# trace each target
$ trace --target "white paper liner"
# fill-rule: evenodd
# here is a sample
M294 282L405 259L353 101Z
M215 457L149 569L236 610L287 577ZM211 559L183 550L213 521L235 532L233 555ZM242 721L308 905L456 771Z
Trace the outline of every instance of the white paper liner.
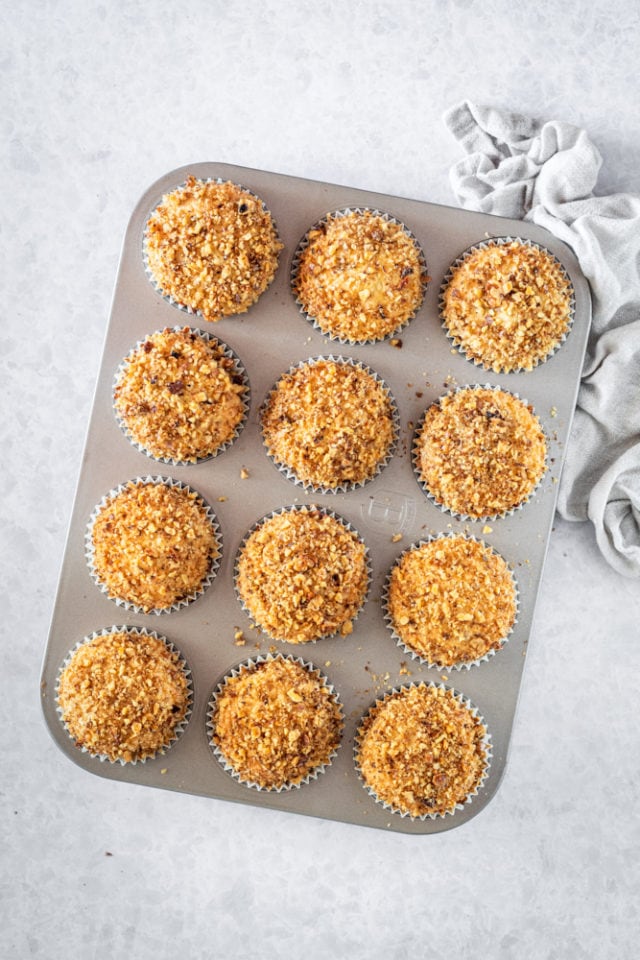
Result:
M182 653L165 637L145 627L119 626L115 625L92 633L76 643L66 656L58 671L55 690L56 702L56 711L65 730L78 749L83 753L101 762L106 762L123 766L135 766L164 755L167 751L183 733L190 719L193 708L193 686L192 673ZM176 654L187 682L187 694L188 698L187 707L184 718L175 726L172 736L168 743L159 748L153 756L138 758L128 761L121 758L114 760L105 754L94 753L84 746L79 746L65 721L63 711L58 701L60 681L63 673L70 663L76 652L85 644L99 637L111 635L115 633L122 633L132 636L142 635L154 638L162 642L171 654Z
M279 461L270 452L261 427L262 441L268 458L283 476L305 490L318 494L332 494L345 493L362 487L376 479L392 459L397 448L400 434L400 418L396 402L387 383L369 366L353 358L330 354L325 356L315 356L295 363L279 377L266 396L260 408L259 416L262 423L262 416L283 377L307 366L331 362L348 366L358 369L371 376L374 381L381 386L390 403L391 411L393 436L385 457L380 461L372 475L362 480L343 483L333 487L320 486L299 478L293 470L284 463Z
M250 527L243 538L238 549L234 564L234 590L240 606L251 622L268 639L298 647L303 646L307 647L321 640L340 635L339 630L299 643L293 643L283 638L272 635L256 620L241 596L238 588L239 562L248 540L253 533L266 522L276 516L291 512L321 513L332 518L342 525L344 529L354 534L364 547L364 554L366 573L366 583L361 604L359 608L350 620L354 625L367 602L370 590L372 578L371 558L368 547L358 531L350 522L329 508L312 504L296 504L281 507L263 516ZM343 638L348 639L349 634Z
M423 304L430 277L422 283L422 295L412 314L385 335L377 338L353 339L341 337L322 328L316 319L307 312L297 294L298 274L302 254L309 245L309 234L313 231L319 229L331 219L346 217L352 214L370 213L391 223L398 225L415 246L423 276L427 278L428 268L422 248L415 236L402 221L383 211L376 208L360 207L355 206L332 211L310 226L296 248L291 264L290 285L297 305L303 317L324 337L343 344L361 346L384 342L394 337L414 319Z
M199 492L185 483L169 477L148 475L143 477L136 477L122 483L104 495L92 512L85 535L85 555L92 579L103 594L122 608L136 613L150 615L160 615L176 611L188 605L201 596L214 580L220 565L223 547L220 529L217 518L212 509ZM163 484L195 494L195 501L204 511L213 529L218 551L217 556L212 559L209 569L199 588L173 604L164 608L146 609L139 605L121 598L112 596L100 579L94 564L93 528L97 518L110 499L121 493L132 483L137 485L156 484Z
M197 458L193 460L180 460L173 458L156 456L134 439L114 405L114 415L120 429L129 442L141 453L158 462L173 466L189 466L216 458L234 443L246 425L250 404L250 383L245 367L236 353L225 343L210 333L194 327L188 327L190 331L199 337L217 347L222 355L233 362L232 374L241 378L244 389L243 393L239 394L243 407L243 414L231 437L220 445L216 450L207 456ZM167 328L162 328L153 332L137 342L121 362L114 376L112 395L126 371L128 358L141 347L152 336L163 332ZM182 326L173 326L170 330L177 333L183 332L186 328Z
M214 740L215 730L214 715L219 695L223 692L228 680L254 668L260 664L275 660L285 660L298 664L311 673L316 675L337 705L343 722L344 718L343 706L335 689L322 672L311 663L299 657L278 653L247 659L227 672L212 693L208 701L206 726L209 744L214 755L228 774L239 783L261 792L270 793L281 793L285 791L296 789L315 780L330 767L338 751L341 740L325 762L315 767L299 782L287 782L278 786L266 787L242 777L226 758Z
M492 748L491 737L484 719L470 699L456 689L445 684L425 681L417 681L393 688L374 702L359 721L354 740L354 762L357 775L362 785L372 799L390 813L414 821L439 820L453 815L468 806L479 793L489 774L492 760ZM455 807L443 813L436 812L413 816L408 812L395 807L378 797L374 790L364 780L358 760L358 755L361 743L361 732L363 726L373 711L386 701L405 690L416 686L442 689L447 691L463 706L469 710L477 721L485 727L485 733L482 742L485 751L483 772L474 788L463 801L456 803Z
M427 544L447 539L462 539L475 542L504 560L501 554L483 540L470 535L451 532L447 534L443 534L426 537L410 545L396 559L385 579L382 594L382 607L385 622L398 646L413 659L427 666L441 671L448 670L467 670L489 660L504 647L512 635L518 622L520 607L520 599L517 581L512 571L505 561L505 565L510 574L514 592L515 612L514 621L505 636L501 639L500 646L489 650L482 656L472 660L458 661L452 664L440 664L429 659L408 645L397 632L389 608L389 594L392 573L405 556Z
M560 350L571 331L575 315L575 292L573 284L564 266L556 256L544 246L529 239L507 236L488 239L477 243L466 249L450 265L444 277L439 291L438 300L439 315L447 338L456 349L466 360L487 371L500 374L511 373L529 373L547 361ZM445 293L454 271L460 267L466 260L478 250L486 249L491 246L502 246L515 242L538 250L549 256L559 268L570 289L569 315L566 328L561 337L546 355L537 359L530 370L521 366L506 370L502 368L496 370L491 364L469 354L460 339L449 332L445 314Z
M447 506L435 497L421 476L419 440L423 428L426 415L433 404L430 404L423 413L415 427L412 440L412 463L416 479L420 487L431 503L447 514L458 520L466 522L481 522L502 520L515 514L531 501L538 491L549 469L549 444L547 434L542 429L538 415L534 412L535 417L545 438L545 457L544 468L539 479L526 498L512 508L498 513L479 516L472 516L460 513ZM494 384L481 384L475 383L457 387L433 402L438 403L445 396L449 396L465 390L493 390L508 394L526 406L530 406L529 401L523 398L516 392Z

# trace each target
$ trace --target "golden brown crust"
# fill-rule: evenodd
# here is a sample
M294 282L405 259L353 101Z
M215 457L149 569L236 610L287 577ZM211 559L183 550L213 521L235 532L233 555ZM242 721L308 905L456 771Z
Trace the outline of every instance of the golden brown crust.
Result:
M379 800L412 817L449 813L476 791L487 767L487 753L484 741L486 730L470 709L456 699L451 690L419 684L404 688L373 707L358 730L357 761L363 780Z
M486 545L462 536L440 538L417 546L405 553L391 571L387 604L393 628L404 644L430 663L443 666L472 662L501 647L514 622L516 613L516 592L512 576L504 560Z
M121 492L109 497L97 513L91 530L92 559L95 576L111 597L139 606L145 611L166 609L200 591L214 561L219 555L219 546L214 528L204 506L193 491L160 482L131 481Z
M546 440L532 408L505 391L478 387L462 389L439 400L428 409L416 445L420 477L437 502L456 513L474 518L496 516L513 509L527 500L545 472Z
M351 212L345 215L329 215L320 226L311 230L307 237L308 245L301 251L295 284L295 291L304 310L318 325L323 332L349 342L381 339L400 328L412 318L421 304L428 281L417 245L401 225L369 210Z
M216 340L209 340L187 327L180 330L166 328L149 336L125 358L122 371L114 390L115 409L127 433L133 441L154 457L191 462L214 455L219 448L232 439L244 415L243 395L246 391L246 386L234 360L226 355Z
M238 560L236 585L240 598L254 620L270 637L296 644L312 641L339 632L346 636L352 629L352 621L364 602L368 583L368 576L365 546L356 534L332 516L312 508L286 511L265 519L248 537Z
M451 272L451 277L443 293L443 319L449 334L469 358L496 372L532 369L552 353L568 330L571 317L572 287L558 261L546 251L518 241L505 244L491 244L469 253Z
M262 416L263 436L270 455L281 465L288 467L303 484L333 489L345 485L361 483L374 476L388 455L394 439L393 407L387 390L374 376L363 369L348 363L323 360L304 364L281 377L267 401Z
M179 655L171 651L163 640L140 633L116 631L83 643L73 654L61 674L58 691L58 702L62 712L62 718L78 747L82 747L95 756L102 755L113 761L131 762L153 756L175 739L176 729L186 716L190 700L188 681Z
M278 239L271 216L260 199L235 184L202 181L190 176L182 187L166 195L149 219L145 234L147 262L153 278L162 292L180 304L200 313L207 321L216 321L225 316L243 313L256 301L273 279L282 245Z
M212 715L213 727L213 741L226 761L242 780L269 789L295 785L328 763L338 746L343 725L341 710L336 697L317 673L287 659L275 658L268 661L241 667L240 673L227 679L216 699Z

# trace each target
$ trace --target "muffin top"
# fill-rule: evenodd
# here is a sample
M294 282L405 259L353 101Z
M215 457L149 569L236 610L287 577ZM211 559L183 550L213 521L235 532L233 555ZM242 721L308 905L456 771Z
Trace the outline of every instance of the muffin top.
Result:
M98 509L91 526L90 562L97 580L111 598L141 607L144 612L167 610L176 604L190 599L201 590L219 553L219 545L214 527L204 504L193 491L161 482L130 481L120 492L108 497Z
M190 702L190 694L187 677L180 657L159 638L135 631L115 631L91 639L78 647L61 673L58 689L58 701L64 723L77 745L95 756L105 756L112 761L132 762L154 756L175 738L177 726L185 719Z
M226 762L242 780L266 789L274 789L296 785L328 763L339 744L343 725L342 714L337 698L317 672L289 659L277 657L266 661L242 666L239 673L226 679L216 698L212 714L213 742Z
M129 438L153 457L183 462L192 462L212 456L233 437L244 416L245 407L243 397L247 391L243 376L233 358L227 356L220 343L186 327L182 329L165 329L150 335L126 357L114 390L115 409Z
M532 369L552 353L568 330L571 319L572 286L559 262L545 250L517 241L504 244L493 244L475 249L463 258L462 262L454 267L443 294L443 320L448 333L468 358L497 373Z
M335 517L312 508L286 510L263 520L248 537L241 548L237 565L236 586L241 600L256 623L272 638L297 644L311 641L340 632L344 637L352 632L352 621L363 604L368 586L368 572L365 546L356 534Z
M418 545L405 553L392 569L389 580L387 608L394 631L406 646L431 664L446 666L473 662L500 647L510 631L516 617L516 592L513 578L504 560L486 545L463 536L443 537Z
M153 279L162 292L181 305L199 313L208 321L218 321L221 317L245 312L267 288L276 272L279 252L282 248L272 218L260 199L232 182L201 181L190 175L185 185L166 195L148 220L145 237L147 264Z
M359 342L382 339L404 325L414 316L422 301L428 279L417 243L401 225L369 210L330 215L318 226L309 231L306 244L300 252L294 288L302 308L327 335L349 342Z
M357 761L363 780L377 798L399 812L415 817L450 813L477 790L487 767L487 753L484 741L487 731L471 710L457 699L451 690L419 684L402 688L374 706L359 729L357 737Z
M319 488L335 489L342 486L362 483L374 476L389 455L395 436L392 400L386 388L372 373L351 363L323 359L304 363L281 378L268 398L262 413L263 437L269 453L277 463L290 469L300 482Z
M443 397L428 409L416 441L417 474L437 502L455 513L475 518L496 516L505 513L526 501L545 472L546 442L538 420L530 406L506 391L479 387L468 387Z

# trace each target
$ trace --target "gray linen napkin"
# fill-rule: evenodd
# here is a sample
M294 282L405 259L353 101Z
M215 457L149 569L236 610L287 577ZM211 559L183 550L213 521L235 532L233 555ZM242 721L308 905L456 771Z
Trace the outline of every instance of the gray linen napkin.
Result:
M466 100L445 113L444 122L468 154L451 168L452 187L462 207L511 218L524 218L542 226L572 247L590 284L593 303L593 323L574 421L560 485L558 511L567 520L592 520L600 550L612 567L628 577L640 577L640 196L625 194L596 197L593 193L602 159L583 129L562 121L538 122L527 117L476 106Z

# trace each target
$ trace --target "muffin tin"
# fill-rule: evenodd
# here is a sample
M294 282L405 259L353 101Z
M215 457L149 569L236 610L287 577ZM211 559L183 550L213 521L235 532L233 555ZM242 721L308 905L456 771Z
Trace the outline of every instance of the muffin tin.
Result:
M200 162L171 172L152 185L137 204L127 229L41 677L41 700L48 728L64 754L86 770L107 778L413 834L433 833L457 827L479 813L494 795L504 770L557 496L558 481L578 389L591 314L589 287L571 250L542 228L529 224L432 204L224 164ZM135 766L102 762L76 748L57 715L55 693L59 672L71 649L86 636L123 622L122 609L100 592L92 580L85 556L85 533L94 508L110 490L129 480L160 472L195 489L214 508L222 535L222 555L217 575L200 598L177 610L159 615L126 611L126 625L156 630L172 642L190 665L193 681L193 710L185 731L164 755ZM493 237L517 237L541 244L561 261L575 288L575 316L570 334L557 352L531 372L497 375L482 371L482 383L506 388L531 402L548 439L548 472L528 503L508 516L488 522L458 519L435 505L419 487L411 460L414 431L427 406L449 390L478 382L478 368L453 348L442 326L438 305L440 285L451 264L470 246ZM274 281L247 313L210 324L168 302L154 289L145 270L142 251L145 222L164 194L180 186L188 176L229 179L260 196L272 214L284 246ZM371 558L372 584L351 636L323 639L304 647L272 642L253 627L234 592L233 574L237 551L248 530L265 514L296 504L313 504L337 512L363 537ZM400 437L390 462L365 486L338 493L307 492L284 475L265 454L259 423L259 406L280 376L301 360L338 353L367 365L386 382L400 411ZM113 411L113 376L133 346L151 332L185 324L212 334L232 349L248 373L252 400L247 422L237 439L216 458L196 464L163 466L134 447L122 433ZM345 727L338 754L319 780L282 793L252 790L232 778L213 757L207 730L207 706L221 679L245 660L268 654L272 649L309 660L333 685L344 707ZM380 696L406 683L420 681L443 683L470 700L486 723L492 745L491 768L476 797L450 815L421 821L390 812L367 795L354 766L353 743L360 720ZM331 211L363 207L379 210L402 222L420 243L432 278L418 313L395 337L369 345L336 345L302 317L291 288L292 258L307 230ZM412 543L452 531L478 537L502 555L512 567L519 594L519 617L507 644L488 660L463 671L439 670L413 659L396 644L385 622L382 601L385 580L394 562Z

